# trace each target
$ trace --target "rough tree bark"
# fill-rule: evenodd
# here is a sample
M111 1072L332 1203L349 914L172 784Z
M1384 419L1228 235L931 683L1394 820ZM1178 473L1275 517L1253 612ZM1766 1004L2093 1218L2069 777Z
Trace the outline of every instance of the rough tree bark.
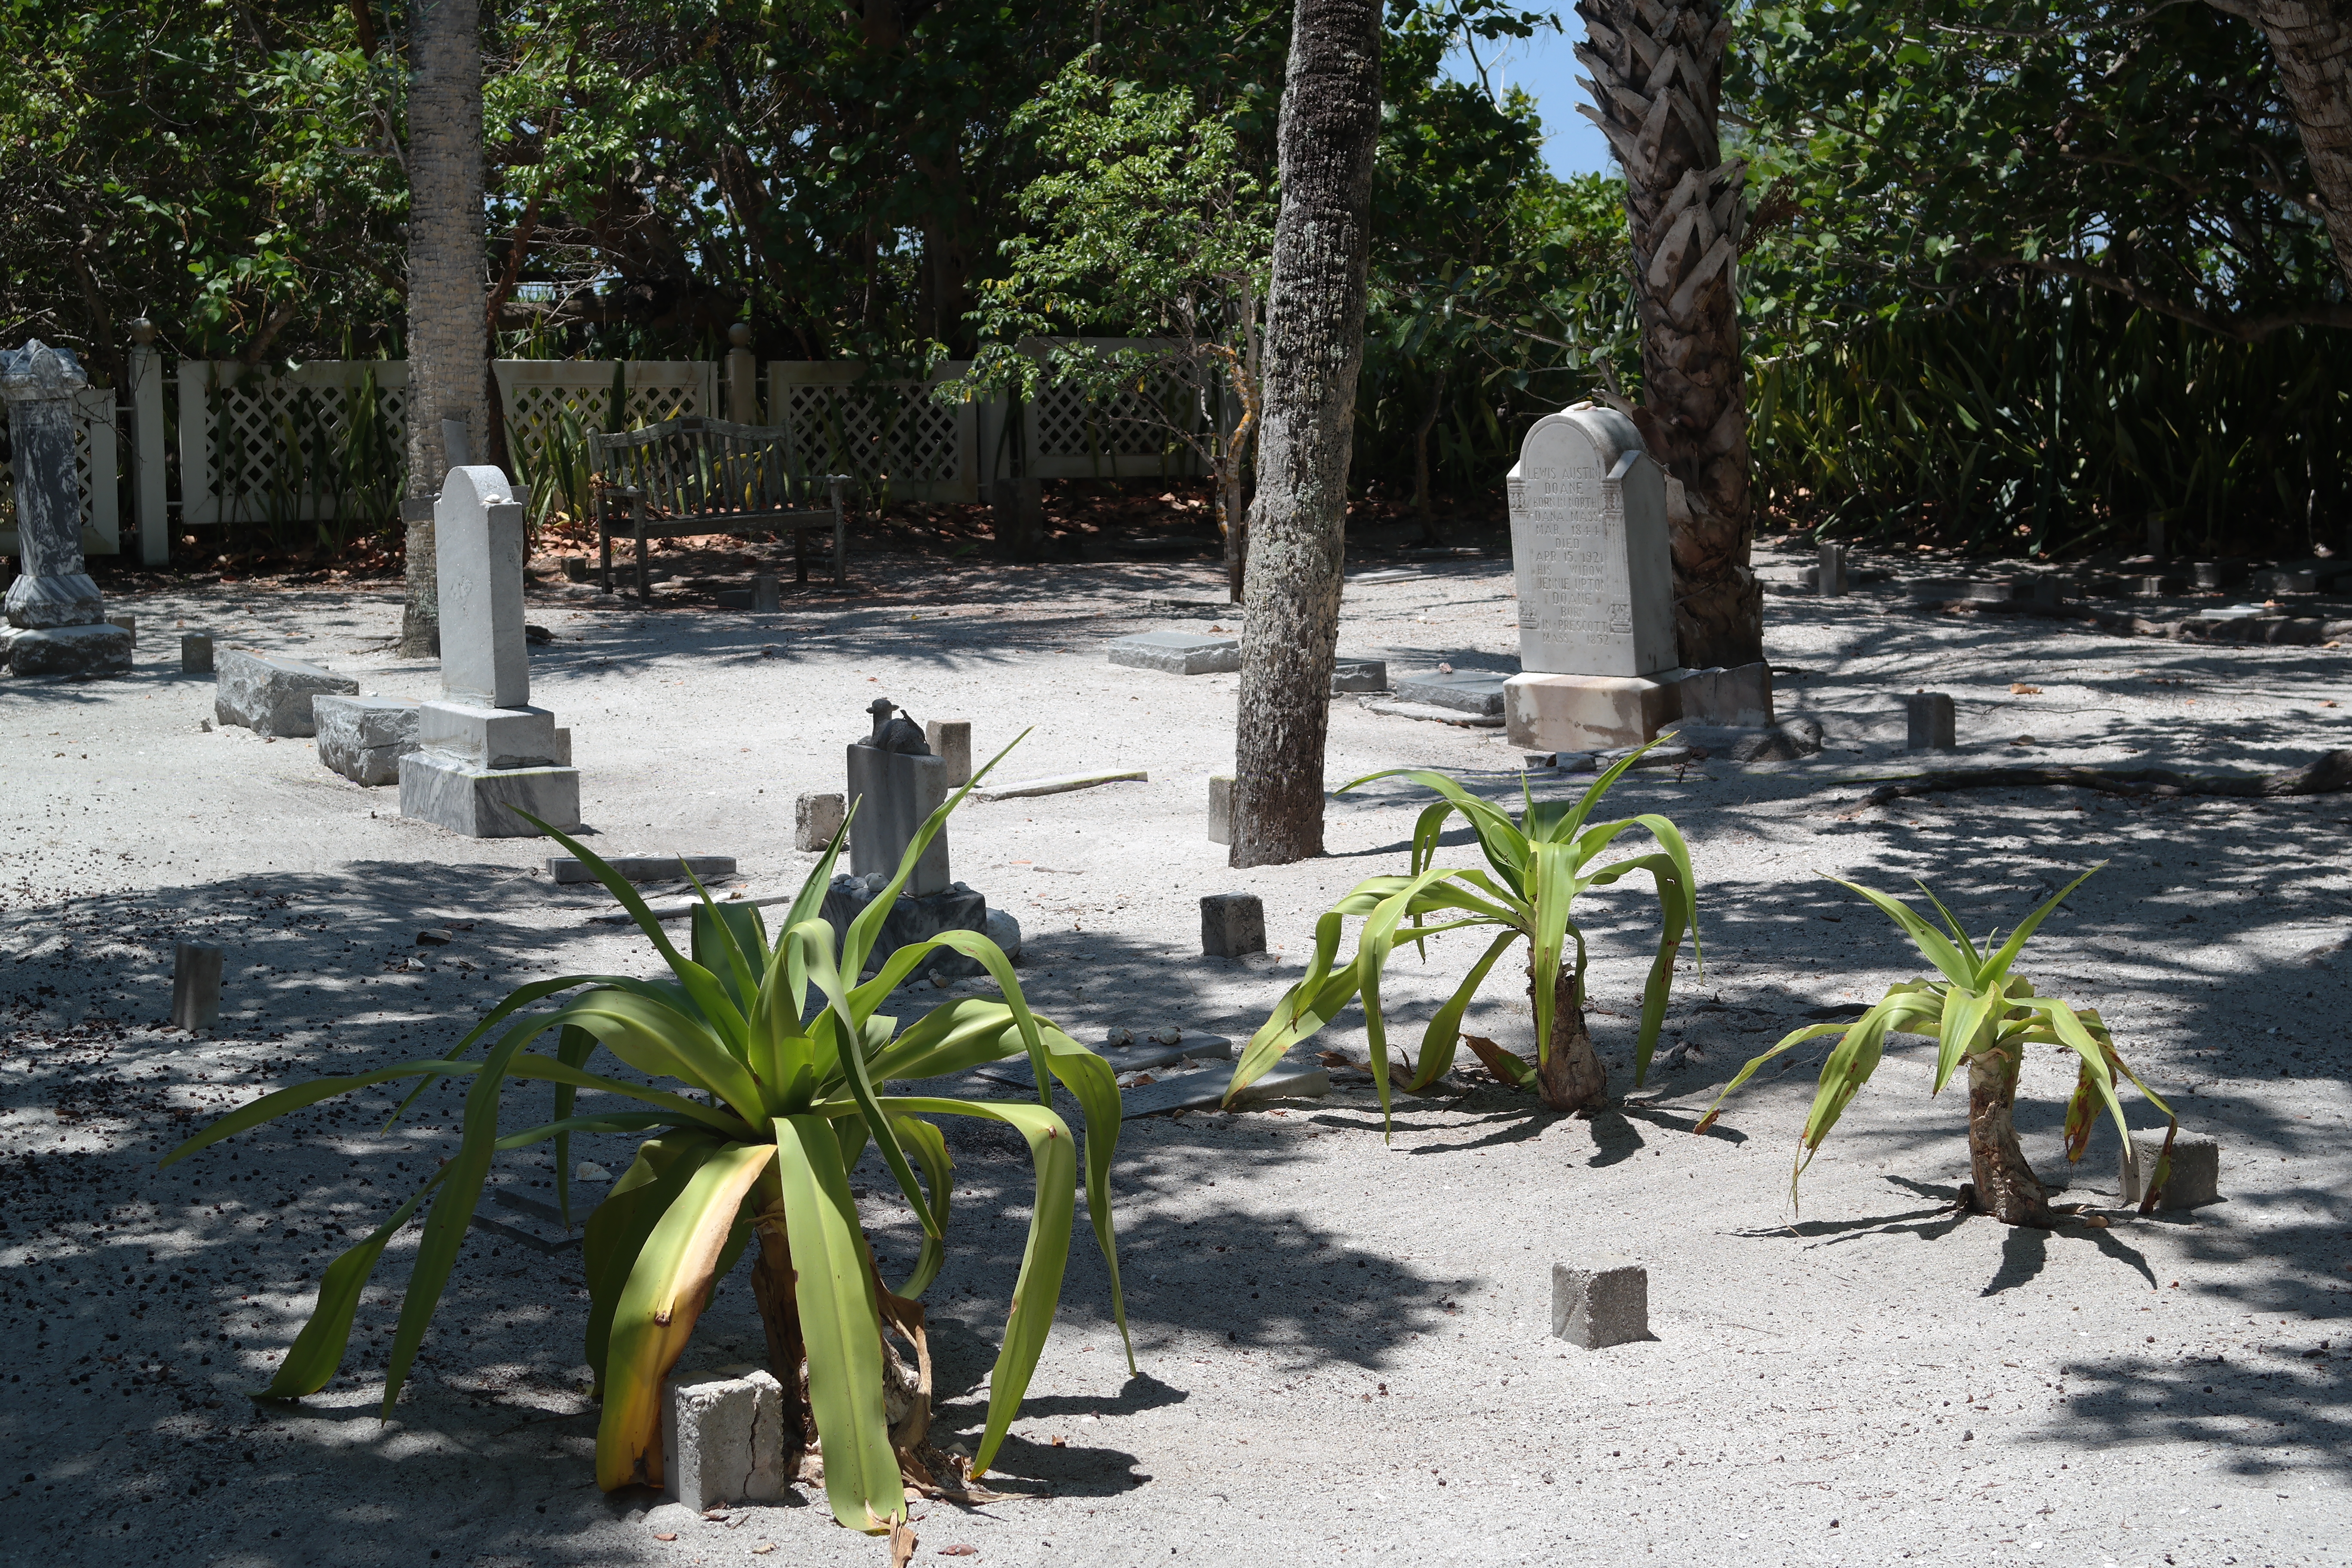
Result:
M1969 1139L1972 1181L1962 1195L1966 1206L2011 1225L2049 1227L2054 1223L2046 1191L2025 1159L2014 1127L2012 1114L2023 1047L1979 1051L1969 1058Z
M1245 598L1230 864L1236 868L1292 862L1323 853L1324 757L1343 556L1347 477L1366 310L1371 172L1379 123L1381 9L1379 0L1297 0L1279 119L1280 198L1269 285L1256 492L1246 526Z
M1578 0L1589 37L1575 52L1592 77L1582 83L1598 108L1579 106L1606 134L1625 171L1635 290L1642 317L1645 406L1631 410L1651 454L1666 473L1681 663L1691 668L1750 663L1761 658L1761 588L1749 567L1751 531L1750 470L1737 305L1737 258L1743 222L1744 163L1723 160L1717 131L1722 58L1730 26L1720 0Z
M483 200L482 91L478 0L416 0L412 15L408 165L411 185L408 244L407 393L406 573L401 652L407 657L428 657L437 649L437 597L431 502L451 466L443 421L456 421L465 430L468 457L480 461L488 452L486 282L486 218Z
M2210 0L2217 8L2257 26L2265 34L2311 169L2315 194L2340 270L2352 286L2352 4L2345 0Z

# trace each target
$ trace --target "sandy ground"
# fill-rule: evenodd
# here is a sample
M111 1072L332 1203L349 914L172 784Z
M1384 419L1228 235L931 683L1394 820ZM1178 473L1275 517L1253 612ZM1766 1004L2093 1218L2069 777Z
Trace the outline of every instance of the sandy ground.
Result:
M1897 769L1901 696L1926 686L1957 694L1968 760L2033 756L2273 769L2352 742L2346 654L2116 639L2028 621L1923 617L1890 588L1767 604L1782 710L1822 717L1835 748L1803 763L1636 776L1615 799L1681 823L1701 876L1705 975L1685 965L1669 1031L1701 1058L1633 1088L1630 1039L1647 915L1635 888L1591 900L1597 1026L1621 1108L1562 1121L1497 1088L1404 1107L1387 1142L1365 1087L1269 1112L1129 1122L1115 1173L1139 1379L1125 1376L1099 1260L1078 1243L1054 1339L999 1467L1008 1500L972 1511L923 1505L919 1558L970 1544L984 1563L1659 1562L2273 1564L2352 1562L2347 986L2352 801L2132 803L2063 790L1973 792L1871 809L1854 778ZM394 1242L337 1384L298 1407L251 1405L341 1237L451 1147L449 1099L380 1138L380 1100L299 1117L160 1173L154 1159L212 1113L286 1081L439 1051L521 978L650 965L642 938L585 919L604 898L551 885L533 841L463 841L399 818L394 796L328 774L306 743L205 729L211 682L177 673L176 627L331 664L382 692L431 695L436 670L382 652L397 605L378 594L220 588L139 600L141 668L124 680L1 689L0 1315L18 1350L0 1384L0 1552L12 1563L646 1563L882 1562L883 1550L804 1502L705 1522L655 1497L595 1490L577 1261L483 1233L459 1268L398 1420L374 1415L407 1239ZM966 808L952 826L955 871L1024 922L1028 994L1086 1038L1118 1024L1246 1033L1296 973L1316 910L1363 876L1399 870L1420 792L1397 780L1333 802L1327 858L1241 874L1203 837L1205 778L1230 768L1234 676L1171 677L1107 667L1105 637L1166 623L1138 614L1147 593L1213 593L1207 566L1074 565L1020 570L897 569L891 592L812 597L769 617L534 592L534 695L570 726L600 847L738 854L752 892L789 890L813 859L790 847L794 795L841 786L842 752L877 691L926 717L969 718L983 752L1029 730L1006 774L1140 764L1150 783ZM1949 1212L1966 1162L1960 1102L1930 1100L1923 1044L1896 1048L1790 1203L1790 1160L1812 1074L1767 1074L1706 1138L1688 1131L1728 1072L1821 1005L1867 999L1917 968L1893 930L1816 869L1895 888L1922 874L1975 926L2010 923L2078 868L2105 860L2023 966L2043 985L2101 1007L2154 1087L2223 1147L2222 1203L2196 1212L2032 1233ZM932 1307L948 1439L976 1435L1026 1215L1026 1162L1004 1139L959 1128L959 1219ZM1342 645L1411 668L1514 668L1508 566L1472 560L1349 588ZM1328 777L1429 765L1516 797L1517 755L1498 735L1374 714L1334 703ZM1613 1256L1650 1268L1653 1341L1588 1353L1549 1336L1550 1264ZM163 1028L175 937L229 948L224 1023L197 1041ZM1259 965L1198 958L1197 898L1239 886L1264 895L1275 953ZM2031 1154L2056 1179L2065 1064L2035 1058L2021 1117ZM725 1282L688 1365L758 1353L747 1280ZM1444 940L1394 984L1408 1041L1468 957ZM1498 976L1471 1028L1525 1041L1527 1008ZM2100 1129L2072 1197L2113 1203L2116 1139ZM903 1260L913 1234L869 1172L877 1244ZM546 1197L544 1153L511 1158L497 1179ZM578 1156L625 1165L621 1142L586 1140ZM1361 1048L1353 1012L1326 1043Z

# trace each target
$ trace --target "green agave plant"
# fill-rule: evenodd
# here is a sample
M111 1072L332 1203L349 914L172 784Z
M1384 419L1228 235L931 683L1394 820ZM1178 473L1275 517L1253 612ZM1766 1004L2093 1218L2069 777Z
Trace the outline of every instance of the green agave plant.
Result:
M1515 1084L1535 1087L1550 1108L1570 1111L1601 1101L1607 1079L1584 1022L1586 942L1570 911L1578 895L1640 871L1652 877L1661 911L1660 943L1643 987L1635 1082L1644 1079L1672 985L1675 955L1686 931L1696 940L1695 881L1683 836L1664 815L1648 814L1587 826L1588 817L1647 745L1612 764L1574 802L1534 802L1522 777L1523 810L1517 822L1440 773L1391 769L1352 781L1339 794L1390 776L1408 776L1444 797L1423 810L1414 828L1409 875L1369 878L1318 920L1315 951L1305 977L1286 993L1243 1051L1228 1086L1226 1103L1360 994L1378 1099L1389 1114L1391 1073L1379 984L1396 944L1454 930L1488 928L1496 933L1465 978L1431 1020L1404 1088L1417 1094L1451 1066L1465 1009L1493 968L1512 947L1524 941L1538 1047L1536 1064L1475 1037L1468 1042L1490 1069ZM1436 868L1440 835L1457 812L1475 832L1488 866L1485 870ZM1650 853L1598 864L1598 858L1620 835L1638 826L1660 846ZM1353 962L1334 967L1344 922L1363 919Z
M341 1363L360 1297L386 1244L431 1197L388 1364L382 1413L391 1415L499 1152L553 1142L559 1202L569 1224L568 1140L581 1132L650 1134L585 1225L586 1360L600 1374L597 1482L606 1489L663 1481L658 1396L717 1282L756 1241L753 1280L773 1370L805 1437L813 1426L834 1515L850 1528L878 1531L906 1518L903 1475L928 1479L916 1455L930 1417L920 1295L941 1268L953 1172L943 1134L926 1116L966 1116L1008 1124L1028 1141L1037 1181L1029 1233L971 1477L986 1473L1019 1406L1056 1311L1080 1182L1073 1134L1049 1102L1055 1079L1072 1093L1087 1119L1084 1193L1126 1339L1108 1181L1122 1110L1109 1065L1028 1008L1004 952L981 934L955 931L898 949L862 984L855 981L916 860L972 785L968 784L925 822L887 887L836 937L820 910L843 841L838 834L798 894L772 944L756 908L719 906L701 889L690 957L678 952L632 885L571 837L531 820L593 869L656 946L670 976L576 975L529 984L501 1002L449 1055L283 1089L223 1118L169 1154L163 1163L322 1100L401 1079L421 1079L401 1110L436 1079L469 1078L459 1150L376 1230L327 1268L314 1310L262 1397L298 1397L321 1389ZM894 1290L880 1281L846 1174L873 1142L923 1227L918 1261ZM1003 994L937 1005L906 1028L877 1010L926 956L943 948L980 961ZM1036 1075L1038 1103L893 1096L887 1081L929 1078L1026 1053ZM886 1414L886 1321L917 1349L921 1385L895 1426ZM511 1131L501 1124L508 1085L552 1083L553 1119ZM588 1070L600 1046L629 1068L683 1088L651 1087ZM649 1109L576 1113L581 1090L617 1097ZM520 1011L562 992L575 993L554 1010L517 1018ZM467 1053L506 1024L478 1060ZM529 1048L552 1034L553 1053Z
M1940 1093L1964 1062L1969 1069L1969 1125L1972 1181L1962 1195L1968 1205L2012 1225L2048 1226L2057 1222L2047 1194L2021 1152L2012 1119L2025 1047L2041 1043L2075 1051L2081 1061L2065 1122L2064 1149L2069 1163L2081 1160L2101 1106L2111 1114L2128 1155L2132 1141L2116 1091L2116 1075L2126 1077L2171 1123L2141 1208L2151 1209L2168 1179L2176 1117L2123 1061L2097 1012L2042 994L2011 967L2033 932L2058 904L2101 867L2095 865L2032 911L1999 948L1972 942L1925 883L1918 884L1944 921L1948 937L1907 904L1873 889L1832 878L1874 904L1894 920L1944 979L1898 983L1856 1021L1800 1027L1748 1063L1729 1081L1695 1131L1705 1131L1718 1117L1722 1102L1769 1061L1806 1041L1833 1034L1843 1037L1825 1059L1801 1138L1790 1191L1847 1107L1878 1068L1889 1033L1913 1033L1937 1037L1939 1048L1932 1092Z

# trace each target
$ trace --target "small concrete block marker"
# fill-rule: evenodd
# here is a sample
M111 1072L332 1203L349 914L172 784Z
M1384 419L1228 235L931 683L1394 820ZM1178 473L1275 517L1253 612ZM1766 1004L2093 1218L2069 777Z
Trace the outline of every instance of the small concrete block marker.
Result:
M926 721L925 737L932 753L941 758L947 766L946 783L950 788L959 788L970 781L971 774L971 728L969 721Z
M698 1511L728 1504L778 1501L784 1494L782 1386L768 1372L754 1367L729 1376L735 1369L666 1384L662 1409L665 1483L684 1506Z
M1824 596L1839 596L1847 594L1847 545L1824 542L1819 548L1819 563L1815 574L1816 594Z
M213 673L215 668L213 638L209 633L189 632L181 636L181 667L184 674Z
M173 1026L191 1032L210 1026L218 1019L222 994L224 951L220 946L178 942L174 948L174 970L171 1016Z
M818 853L827 847L843 825L845 816L845 796L837 793L803 793L796 798L794 842L797 850Z
M1203 896L1201 900L1202 952L1205 956L1233 958L1265 951L1265 918L1260 896L1242 891Z
M1230 846L1232 841L1233 792L1234 779L1228 775L1213 775L1208 782L1208 840L1213 843Z
M1906 750L1950 750L1956 748L1956 723L1953 699L1947 693L1922 693L1911 695L1906 700Z
M1555 1336L1589 1350L1650 1339L1647 1319L1647 1268L1626 1258L1604 1258L1585 1266L1553 1265L1552 1331Z
M107 613L105 619L107 624L130 635L134 649L136 642L137 616L133 612L114 611Z
M244 726L267 738L310 737L317 732L312 700L320 695L358 695L359 682L320 667L296 660L271 658L235 649L219 654L214 718L222 726Z
M2157 1207L2168 1211L2192 1208L2218 1201L2219 1143L2210 1136L2182 1134L2175 1137L2170 1155L2170 1169ZM2162 1137L2154 1133L2134 1139L2132 1152L2138 1158L2118 1158L2122 1202L2128 1205L2139 1204L2145 1193L2140 1173L2152 1172L2163 1148Z
M1114 665L1185 675L1237 671L1240 667L1239 641L1236 637L1164 631L1134 634L1110 640L1107 658Z
M776 575L763 574L753 576L750 595L750 609L755 613L773 613L781 610L780 581Z

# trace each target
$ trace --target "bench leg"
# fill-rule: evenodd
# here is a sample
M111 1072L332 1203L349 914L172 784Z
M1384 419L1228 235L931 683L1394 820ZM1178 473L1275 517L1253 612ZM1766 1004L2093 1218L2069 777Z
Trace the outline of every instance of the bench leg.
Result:
M845 521L841 511L836 509L834 529L834 580L836 587L845 586L846 582L846 538Z
M635 570L637 593L642 605L649 603L649 586L647 563L647 542L646 531L646 519L642 510L638 510L635 516Z
M601 572L602 592L611 594L614 588L612 540L609 517L599 516L599 528L601 549Z
M793 531L795 574L795 584L805 584L808 580L807 554L806 548L807 534L805 530L796 528Z

